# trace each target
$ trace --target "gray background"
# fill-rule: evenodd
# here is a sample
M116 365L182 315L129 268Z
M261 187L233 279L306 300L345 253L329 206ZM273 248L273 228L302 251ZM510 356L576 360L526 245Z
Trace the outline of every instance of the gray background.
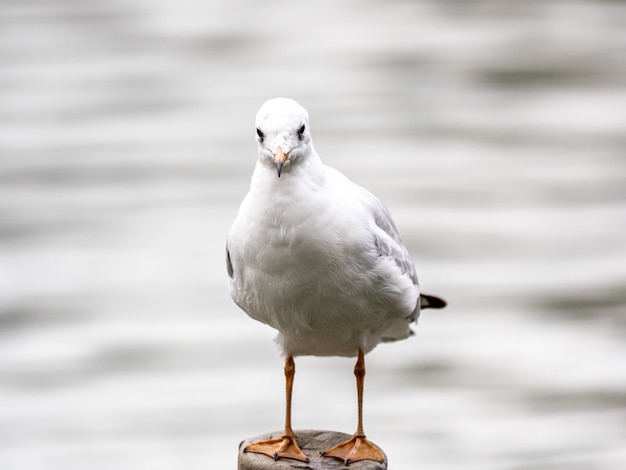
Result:
M379 195L390 208L414 258L424 290L445 296L451 304L446 311L424 313L414 339L377 348L369 357L364 421L370 437L387 451L392 469L607 469L626 468L626 239L626 3L617 1L327 1L4 0L0 6L0 469L234 469L238 442L246 437L281 428L283 421L283 366L270 329L249 319L229 299L224 261L224 238L247 188L255 160L254 115L265 99L276 96L294 97L309 109L315 144L324 161ZM294 427L353 431L357 420L352 360L337 358L298 359L294 401Z

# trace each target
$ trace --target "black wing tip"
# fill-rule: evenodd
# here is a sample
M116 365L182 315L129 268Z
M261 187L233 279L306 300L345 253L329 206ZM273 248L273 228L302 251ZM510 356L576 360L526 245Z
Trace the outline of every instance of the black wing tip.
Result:
M424 294L420 294L420 305L421 309L430 308L437 309L441 309L447 307L447 301L442 298L435 296Z
M232 280L233 278L234 272L230 255L230 253L227 245L226 250L226 257L227 271L228 275Z

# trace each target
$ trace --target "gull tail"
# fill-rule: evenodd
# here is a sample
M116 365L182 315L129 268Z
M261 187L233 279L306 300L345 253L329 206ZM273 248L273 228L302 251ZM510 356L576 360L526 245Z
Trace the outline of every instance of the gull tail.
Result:
M447 302L442 298L430 295L420 294L420 309L424 309L428 308L439 309L443 308L447 306Z
M425 294L420 294L420 298L414 312L407 318L393 322L383 333L381 338L383 342L390 342L404 339L415 334L407 324L407 320L411 322L416 321L421 309L429 308L440 309L447 306L447 302L443 299L439 297Z

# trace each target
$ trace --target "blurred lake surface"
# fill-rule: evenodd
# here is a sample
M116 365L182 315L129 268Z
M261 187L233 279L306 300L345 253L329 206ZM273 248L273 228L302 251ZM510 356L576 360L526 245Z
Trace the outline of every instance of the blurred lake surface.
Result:
M283 422L283 367L270 329L249 319L229 299L224 258L225 237L247 188L255 160L254 117L259 106L271 96L290 96L309 109L313 135L322 159L382 198L391 210L416 263L423 290L447 297L449 309L422 314L416 338L380 347L368 356L364 420L369 437L386 450L392 469L560 469L613 470L626 467L626 4L618 1L318 1L176 1L5 0L0 14L0 469L56 469L235 469L238 443L245 437L280 428ZM303 357L297 361L293 419L295 427L353 431L357 420L352 359Z

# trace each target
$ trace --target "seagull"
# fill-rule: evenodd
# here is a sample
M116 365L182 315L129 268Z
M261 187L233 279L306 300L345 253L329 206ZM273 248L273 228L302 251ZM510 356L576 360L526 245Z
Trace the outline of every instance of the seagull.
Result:
M357 357L354 371L357 387L358 420L357 429L351 439L325 451L323 455L341 460L346 464L362 460L384 461L384 453L367 439L363 427L363 392L365 372L365 356L380 343L405 339L413 334L409 324L417 321L421 308L445 308L445 299L420 293L415 267L388 209L377 197L336 170L323 164L313 145L308 112L295 100L276 97L265 102L256 115L256 137L258 156L249 191L228 234L226 256L231 298L252 318L278 330L277 341L285 358L286 404L284 433L281 438L251 443L243 450L272 457L309 461L297 442L291 423L292 390L295 372L294 357L306 355Z

